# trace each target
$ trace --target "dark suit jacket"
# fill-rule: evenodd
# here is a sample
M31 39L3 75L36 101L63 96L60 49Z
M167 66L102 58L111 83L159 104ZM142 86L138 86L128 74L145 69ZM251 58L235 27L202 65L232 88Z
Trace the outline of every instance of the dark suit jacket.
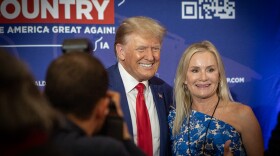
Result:
M166 83L162 80L156 77L154 77L149 80L149 84L151 88L153 96L154 101L156 106L159 122L160 128L160 156L163 156L170 155L170 149L168 123L167 118L169 110L169 108L173 101L172 102L173 96L173 91L171 86ZM129 131L132 137L133 135L132 122L131 120L129 108L127 99L123 82L120 75L120 74L117 63L107 69L107 71L109 75L109 88L115 91L118 91L121 95L121 105L124 115L125 120L128 126Z
M140 156L144 156L145 154L130 140L119 141L109 137L100 135L97 135L90 137L85 134L85 132L72 122L64 118L64 123L56 127L53 131L52 140L55 146L68 156L105 156Z

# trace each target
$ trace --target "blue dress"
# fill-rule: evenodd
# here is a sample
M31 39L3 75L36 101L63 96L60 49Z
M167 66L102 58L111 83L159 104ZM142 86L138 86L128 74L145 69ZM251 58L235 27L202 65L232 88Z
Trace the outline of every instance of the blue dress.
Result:
M240 133L236 131L236 129L230 125L213 117L212 119L209 115L193 110L192 111L190 117L190 122L188 123L186 117L184 120L180 129L179 133L175 135L172 134L173 124L175 117L176 112L173 108L169 114L168 118L169 128L170 130L172 155L190 155L194 156L203 155L203 146L205 145L204 155L208 155L223 156L224 150L224 144L227 140L231 140L230 148L234 155L241 156L246 155L246 152L242 142ZM206 130L209 125L208 132L207 131L206 141L205 138Z

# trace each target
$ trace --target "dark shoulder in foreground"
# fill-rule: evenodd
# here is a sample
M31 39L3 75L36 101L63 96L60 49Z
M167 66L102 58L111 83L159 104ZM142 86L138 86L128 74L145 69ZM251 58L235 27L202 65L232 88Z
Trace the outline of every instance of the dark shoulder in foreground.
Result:
M140 149L131 141L121 141L114 139L110 137L99 135L95 135L91 137L87 136L83 131L83 130L73 123L67 120L65 120L66 122L59 124L54 130L52 134L52 141L56 147L60 149L65 153L69 153L73 156L79 156L83 155L85 156L90 155L111 156L120 155L122 156L137 155L141 156L144 155Z
M55 146L63 150L64 153L68 153L73 156L78 156L82 155L87 156L93 155L108 156L112 156L119 155L128 156L130 155L125 146L123 143L112 138L102 136L86 137L88 136L79 137L75 136L75 134L67 136L60 136L55 139Z
M270 156L279 155L280 151L280 113L279 111L278 116L277 124L276 126L273 130L269 141L268 148L265 152L265 156Z

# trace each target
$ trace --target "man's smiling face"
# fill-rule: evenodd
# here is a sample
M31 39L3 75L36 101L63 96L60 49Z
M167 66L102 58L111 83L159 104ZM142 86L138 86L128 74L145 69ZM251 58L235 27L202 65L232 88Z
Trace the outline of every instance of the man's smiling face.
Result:
M131 34L127 39L127 43L124 45L116 45L118 46L117 50L117 54L120 62L127 72L140 82L143 81L148 80L154 76L158 69L160 62L160 54L161 46L160 41L155 38L149 39L144 38L139 35L135 34Z

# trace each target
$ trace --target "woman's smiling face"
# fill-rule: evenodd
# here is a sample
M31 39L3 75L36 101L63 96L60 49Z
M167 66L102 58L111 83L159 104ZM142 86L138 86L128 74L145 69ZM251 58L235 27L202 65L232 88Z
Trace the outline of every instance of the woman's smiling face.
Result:
M193 98L198 98L203 99L211 97L217 94L217 90L219 83L219 72L216 58L215 57L213 53L206 51L202 51L204 52L198 52L196 53L191 57L187 71L185 84L187 85L188 89L189 90L192 97Z

